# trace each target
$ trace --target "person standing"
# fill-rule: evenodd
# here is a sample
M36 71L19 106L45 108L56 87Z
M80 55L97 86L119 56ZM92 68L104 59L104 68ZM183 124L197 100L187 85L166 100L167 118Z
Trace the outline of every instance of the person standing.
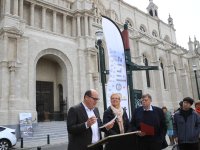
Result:
M165 115L165 120L167 128L167 134L169 138L170 142L170 146L174 145L175 143L174 144L173 130L173 122L171 113L166 109L168 108L164 106L163 108L162 106L162 109Z
M195 110L200 116L200 100L199 100L195 102Z
M87 91L86 91L84 95L84 100L80 104L70 107L67 117L67 126L69 143L68 144L68 150L87 150L87 146L90 144L98 142L101 138L101 135L99 127L102 125L102 121L101 121L98 109L96 105L99 99L97 90L92 89ZM110 124L107 126L105 131L108 130L113 127L113 124ZM94 150L102 150L103 148L101 145Z
M141 130L141 133L138 133L138 138L139 150L161 150L162 148L162 143L165 139L166 129L164 113L163 113L162 109L151 105L152 99L151 95L149 94L144 94L142 97L142 106L135 109L135 110L132 116L131 123L131 127L133 131Z
M113 94L112 94L110 98L111 104L104 112L103 119L103 124L105 124L111 121L116 116L117 116L116 121L115 119L114 124L112 128L108 130L105 134L105 136L115 135L118 134L122 134L127 132L129 128L129 121L128 116L125 109L122 108L120 104L121 100L121 98L119 94L115 93ZM105 145L105 150L111 150L113 149L115 145L111 143L109 143Z
M195 110L200 117L200 100L197 100L195 103ZM199 150L200 150L200 133L199 136L199 142L198 147L199 145Z
M174 114L174 134L175 140L178 144L180 150L198 150L198 139L200 131L200 118L199 116L191 107L194 101L193 99L189 97L185 97L183 100L183 105L181 109Z

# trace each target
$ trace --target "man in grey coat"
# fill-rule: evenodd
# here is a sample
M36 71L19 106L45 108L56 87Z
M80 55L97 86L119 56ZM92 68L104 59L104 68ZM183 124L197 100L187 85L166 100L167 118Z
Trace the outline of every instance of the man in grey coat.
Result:
M193 99L189 97L185 97L183 100L183 106L180 110L175 113L174 118L174 134L175 140L178 144L180 150L198 150L198 139L200 131L200 117L191 107L194 101Z

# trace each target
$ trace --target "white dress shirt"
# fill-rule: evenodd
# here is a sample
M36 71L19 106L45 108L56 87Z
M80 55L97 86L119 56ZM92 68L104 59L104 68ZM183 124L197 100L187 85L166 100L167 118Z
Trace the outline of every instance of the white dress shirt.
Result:
M150 105L149 109L146 109L143 107L144 112L145 111L153 111L152 105Z
M100 140L99 129L97 121L91 126L92 132L92 143L95 143ZM95 116L96 117L93 110L95 109L90 109L83 103L82 103L86 111L88 118L93 117L91 116ZM87 126L87 122L86 124L86 128L89 128Z

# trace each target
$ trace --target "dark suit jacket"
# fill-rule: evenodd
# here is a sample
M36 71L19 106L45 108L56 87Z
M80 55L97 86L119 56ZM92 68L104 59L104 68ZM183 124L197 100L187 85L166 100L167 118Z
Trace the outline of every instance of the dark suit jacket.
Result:
M79 104L74 106L69 109L67 119L68 138L69 140L68 146L68 150L85 150L87 149L87 145L91 144L92 138L92 132L91 128L86 128L85 122L88 120L88 117L85 109L82 103ZM100 117L99 112L97 108L95 108L94 111L95 116L98 118L97 120L99 127L103 124L102 123ZM101 138L101 134L100 134L100 138ZM100 133L100 130L99 132Z
M145 123L154 127L155 131L155 135L154 136L150 136L138 137L142 140L153 141L162 141L164 139L166 130L165 119L164 114L161 108L160 108L153 106L152 105L153 111L145 111L144 112L143 107L140 107L136 108L132 116L131 125L131 130L133 131L140 130L140 123ZM146 117L144 116L148 116L148 118Z

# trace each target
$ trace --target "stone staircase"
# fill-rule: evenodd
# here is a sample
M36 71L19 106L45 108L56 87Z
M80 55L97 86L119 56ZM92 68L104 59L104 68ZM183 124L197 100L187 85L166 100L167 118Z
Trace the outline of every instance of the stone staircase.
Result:
M33 137L24 137L23 140L23 147L26 148L36 147L40 146L47 145L47 135L49 135L49 139L50 144L57 144L64 143L68 143L68 135L67 130L66 121L53 121L49 122L39 122L35 128L34 129ZM21 139L19 139L15 147L18 148L22 147L21 146Z

